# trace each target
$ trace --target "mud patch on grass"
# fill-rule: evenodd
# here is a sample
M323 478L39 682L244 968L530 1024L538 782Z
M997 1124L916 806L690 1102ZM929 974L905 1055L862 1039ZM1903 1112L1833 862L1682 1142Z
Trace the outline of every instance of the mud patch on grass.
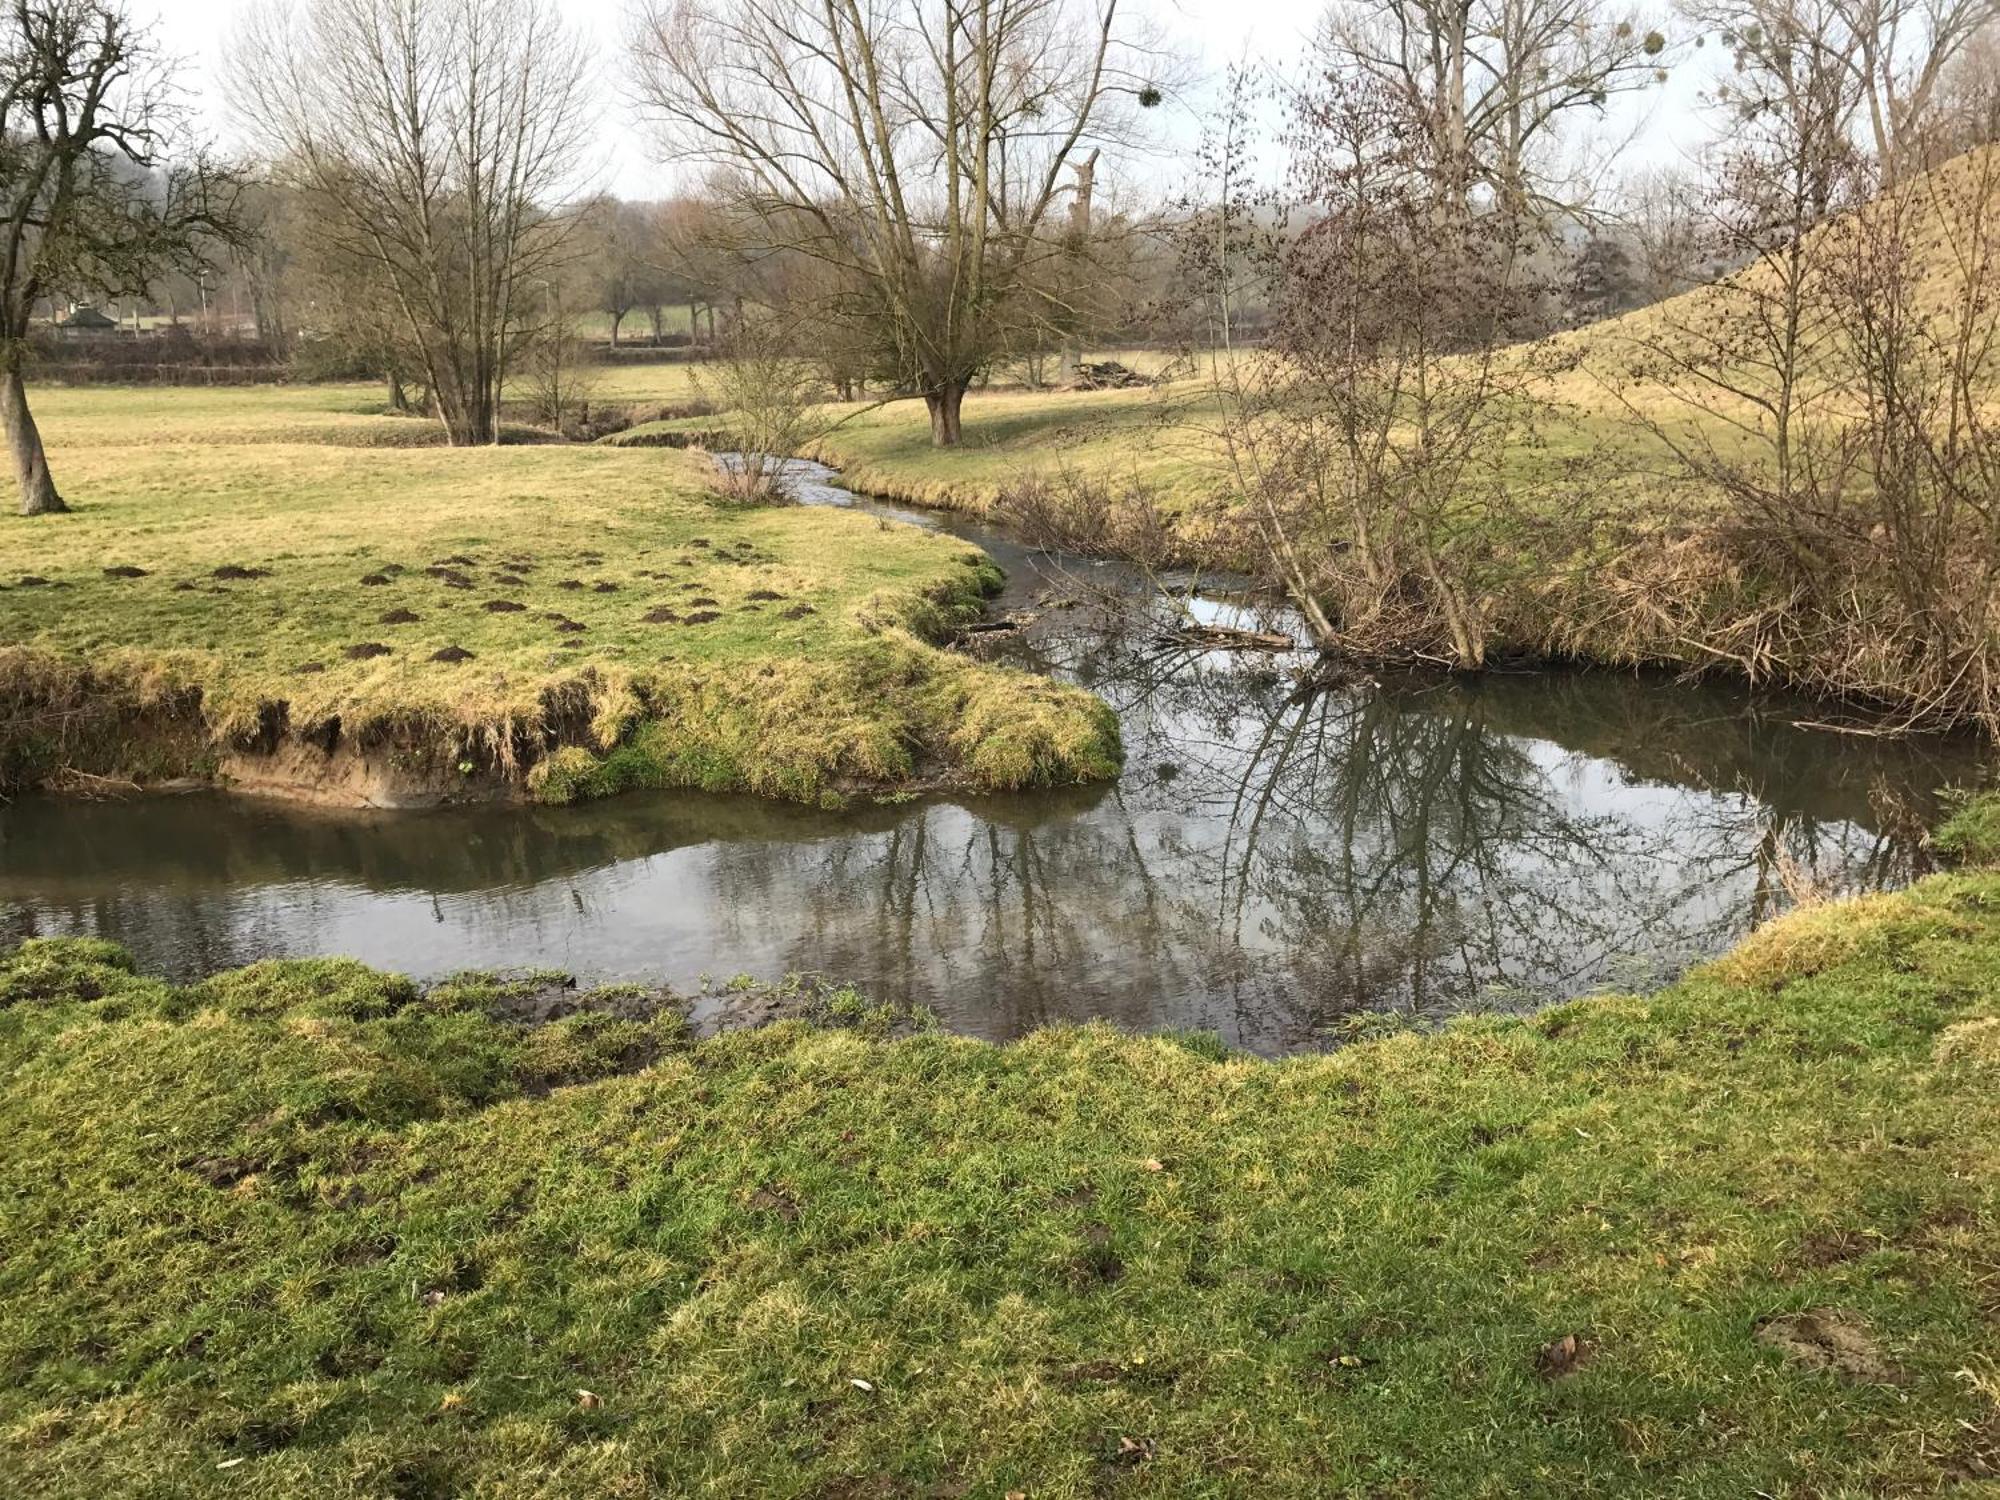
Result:
M1847 1309L1822 1308L1774 1317L1757 1325L1757 1341L1780 1352L1787 1360L1808 1370L1835 1375L1852 1382L1874 1384L1898 1384L1904 1379L1902 1372L1887 1356L1859 1314Z
M780 617L787 620L799 620L817 613L815 607L808 603L802 602L782 611Z
M1564 1379L1576 1373L1592 1362L1598 1350L1595 1343L1587 1334L1569 1333L1542 1346L1537 1352L1535 1360L1536 1372L1541 1379L1552 1382Z
M641 617L642 623L653 624L676 624L681 622L681 615L664 605L653 609Z
M500 599L486 601L482 607L485 612L492 614L515 613L525 612L527 606L517 601Z
M102 570L105 577L116 579L134 579L149 576L149 570L131 565L117 565L106 567Z
M747 1205L752 1211L771 1214L788 1223L795 1223L801 1216L802 1210L797 1202L781 1188L766 1185L758 1188L750 1197Z
M358 581L361 586L372 587L387 586L392 581L387 574L376 572L362 576Z
M721 618L719 612L712 610L697 610L684 617L682 621L683 625L699 625L709 623Z
M456 645L449 645L431 654L429 661L440 663L457 663L475 659L474 653Z
M379 617L378 623L385 625L394 625L414 623L420 620L422 616L411 610L401 607L387 611Z
M350 661L364 661L392 655L392 648L379 642L364 642L350 645L343 650L343 657Z
M1860 1258L1871 1252L1877 1245L1872 1238L1856 1231L1840 1228L1824 1228L1807 1234L1786 1259L1783 1267L1794 1275L1806 1271L1824 1269Z
M213 569L209 577L221 581L255 580L271 577L271 570L264 568L227 564Z

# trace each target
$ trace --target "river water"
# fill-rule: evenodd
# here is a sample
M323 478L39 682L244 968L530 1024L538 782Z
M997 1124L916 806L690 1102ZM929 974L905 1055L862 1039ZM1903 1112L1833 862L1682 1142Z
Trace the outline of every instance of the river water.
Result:
M532 967L693 987L702 979L816 970L888 999L928 1004L951 1030L1004 1039L1049 1022L1102 1017L1135 1029L1202 1028L1266 1054L1324 1046L1393 1016L1520 1008L1607 987L1647 987L1726 947L1805 888L1843 891L1901 885L1927 868L1922 839L1939 787L1979 780L1984 747L1972 740L1879 738L1815 729L1815 706L1722 686L1603 671L1392 679L1302 694L1305 653L1231 653L1174 643L1165 631L1180 620L1285 629L1289 621L1187 576L1151 580L1122 565L1043 555L988 527L856 500L801 465L795 483L807 503L859 503L889 519L949 530L989 550L1010 575L998 608L1031 624L978 642L984 655L1054 673L1095 690L1120 712L1128 769L1115 785L994 798L940 797L827 811L697 794L640 795L578 808L488 807L377 815L316 811L207 793L97 803L28 799L0 809L0 938L87 932L127 944L144 968L184 978L268 956L346 954L425 978L461 969Z

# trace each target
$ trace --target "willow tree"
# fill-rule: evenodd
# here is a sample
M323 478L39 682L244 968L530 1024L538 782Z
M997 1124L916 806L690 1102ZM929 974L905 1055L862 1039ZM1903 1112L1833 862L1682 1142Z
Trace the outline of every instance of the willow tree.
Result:
M958 442L964 391L1006 341L1010 320L1037 316L1045 264L1062 257L1063 203L1076 161L1125 137L1136 105L1159 101L1151 56L1121 17L1117 0L641 0L632 45L639 89L672 159L718 168L714 180L767 226L763 237L840 271L833 284L867 288L848 302L882 348L883 374L925 399L936 445Z
M569 218L550 212L570 187L589 126L586 52L552 0L304 0L298 4L268 4L253 16L234 49L232 73L235 104L269 156L321 208L310 228L323 255L352 264L391 308L401 367L421 378L451 444L496 442L503 385L546 282L562 257Z
M116 0L18 0L0 15L0 281L0 419L16 470L23 515L42 515L67 510L54 482L24 388L30 327L35 308L45 297L136 294L160 271L198 263L202 246L215 235L227 235L233 179L199 156L170 165L167 145L182 116L158 51Z

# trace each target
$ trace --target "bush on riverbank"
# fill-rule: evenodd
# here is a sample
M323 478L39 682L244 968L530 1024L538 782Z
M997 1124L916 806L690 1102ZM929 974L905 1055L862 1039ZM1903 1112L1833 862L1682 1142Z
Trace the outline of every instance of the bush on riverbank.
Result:
M379 780L442 796L516 786L550 750L644 761L644 776L606 771L566 779L566 798L624 784L725 786L814 801L851 787L943 783L989 789L1094 779L1116 767L1116 729L1090 695L934 648L999 582L992 565L961 543L831 510L728 507L706 488L698 456L583 446L440 451L378 445L374 435L418 424L366 413L364 392L324 388L312 393L51 392L40 409L76 513L44 522L7 523L0 598L0 784L26 785L80 774L136 779L235 772L308 785L334 757L360 758Z
M1737 956L1653 997L1582 1000L1527 1019L1483 1019L1273 1064L1097 1026L1046 1032L1005 1048L932 1034L890 1043L789 1025L692 1044L675 1019L588 1015L524 1029L483 982L426 993L349 963L268 963L181 989L138 976L106 944L32 943L0 962L1 1161L11 1209L0 1222L0 1465L24 1494L117 1495L1090 1494L1688 1494L1945 1491L2000 1475L2000 1383L1992 1366L2000 1095L1991 1038L2000 983L2000 876L1980 872L1778 922Z

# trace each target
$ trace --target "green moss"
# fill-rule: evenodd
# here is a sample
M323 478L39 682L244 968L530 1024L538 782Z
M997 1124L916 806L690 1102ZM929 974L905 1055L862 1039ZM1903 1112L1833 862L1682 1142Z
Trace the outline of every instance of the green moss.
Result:
M1273 1064L1230 1054L1203 1038L1131 1038L1101 1026L1045 1031L1003 1048L901 1027L850 989L816 988L824 1021L690 1042L677 1011L643 1021L585 1012L536 1031L500 1019L519 985L475 975L423 994L349 964L266 964L181 989L143 978L103 945L34 942L0 959L0 1473L31 1496L782 1495L881 1493L1667 1495L1971 1493L1994 1470L1991 1251L2000 1223L2000 874L1940 876L1858 912L1859 941L1833 942L1841 908L1777 922L1755 951L1651 997L1585 999L1527 1019L1484 1018ZM1876 1375L1843 1378L1759 1338L1775 1319L1831 1307L1872 1343Z

